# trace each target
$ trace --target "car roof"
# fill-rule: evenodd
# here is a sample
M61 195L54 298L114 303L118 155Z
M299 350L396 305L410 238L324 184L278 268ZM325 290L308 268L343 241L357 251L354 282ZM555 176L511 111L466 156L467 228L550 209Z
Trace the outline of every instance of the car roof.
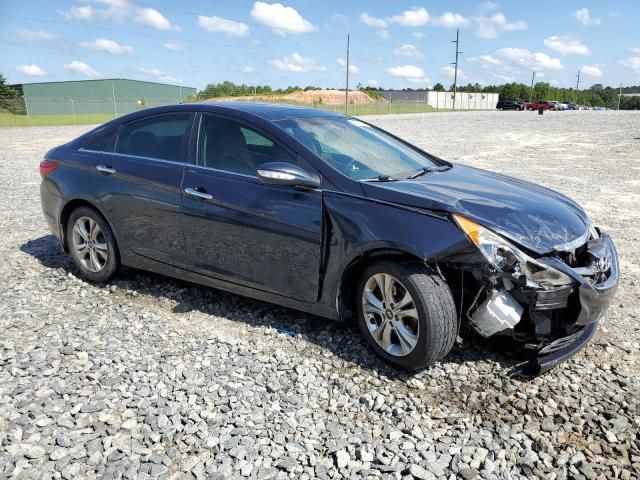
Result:
M251 102L195 102L186 104L170 105L146 109L132 114L131 117L135 117L166 112L179 110L190 111L208 111L221 113L232 111L245 113L261 117L267 120L273 121L288 118L321 117L344 117L344 115L329 111L300 106L284 104L274 104Z

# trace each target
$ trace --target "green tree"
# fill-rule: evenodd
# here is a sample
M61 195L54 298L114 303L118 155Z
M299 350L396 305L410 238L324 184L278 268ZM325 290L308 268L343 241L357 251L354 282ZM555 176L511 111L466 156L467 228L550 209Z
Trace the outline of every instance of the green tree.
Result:
M444 85L440 83L436 83L433 87L433 91L439 92L441 91L445 91L445 89Z

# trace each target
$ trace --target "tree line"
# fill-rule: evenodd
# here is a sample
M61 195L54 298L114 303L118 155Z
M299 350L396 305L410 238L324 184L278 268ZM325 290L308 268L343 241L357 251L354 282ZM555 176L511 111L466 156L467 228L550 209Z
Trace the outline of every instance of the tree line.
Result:
M613 109L618 109L618 95L620 91L619 87L604 86L600 84L595 84L588 88L577 90L573 88L567 88L555 87L546 82L536 82L532 89L530 85L513 82L508 84L483 86L477 83L457 86L457 92L480 93L498 93L501 100L527 101L554 100L565 102L570 102L582 105L606 107ZM620 109L631 110L640 110L640 97L620 97ZM411 91L422 90L445 91L445 86L438 82L430 89L417 89L407 88L402 90ZM640 86L628 86L621 89L621 93L640 93ZM386 90L380 87L364 87L363 91L374 91L378 92ZM453 92L453 84L448 89Z

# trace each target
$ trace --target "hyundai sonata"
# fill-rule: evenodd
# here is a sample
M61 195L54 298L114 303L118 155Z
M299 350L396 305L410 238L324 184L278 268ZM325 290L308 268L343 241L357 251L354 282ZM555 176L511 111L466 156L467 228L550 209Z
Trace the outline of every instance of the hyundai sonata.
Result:
M461 333L473 330L483 337L498 336L513 339L534 352L531 369L542 373L582 348L593 335L618 286L617 254L610 236L593 225L581 207L558 192L518 179L442 160L363 120L312 109L247 103L177 105L150 109L120 117L48 152L40 165L42 206L51 230L74 260L81 275L94 282L107 282L124 265L183 279L335 319L355 320L373 351L398 367L413 370L430 365L446 356Z

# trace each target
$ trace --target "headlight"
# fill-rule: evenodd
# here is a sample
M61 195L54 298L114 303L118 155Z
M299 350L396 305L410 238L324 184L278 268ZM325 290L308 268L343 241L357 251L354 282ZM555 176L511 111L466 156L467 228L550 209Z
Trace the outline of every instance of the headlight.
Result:
M486 228L460 215L454 214L453 217L459 226L476 246L492 266L499 271L511 273L517 279L523 275L530 286L538 286L546 284L557 286L574 283L572 279L565 274L534 259L497 234Z

